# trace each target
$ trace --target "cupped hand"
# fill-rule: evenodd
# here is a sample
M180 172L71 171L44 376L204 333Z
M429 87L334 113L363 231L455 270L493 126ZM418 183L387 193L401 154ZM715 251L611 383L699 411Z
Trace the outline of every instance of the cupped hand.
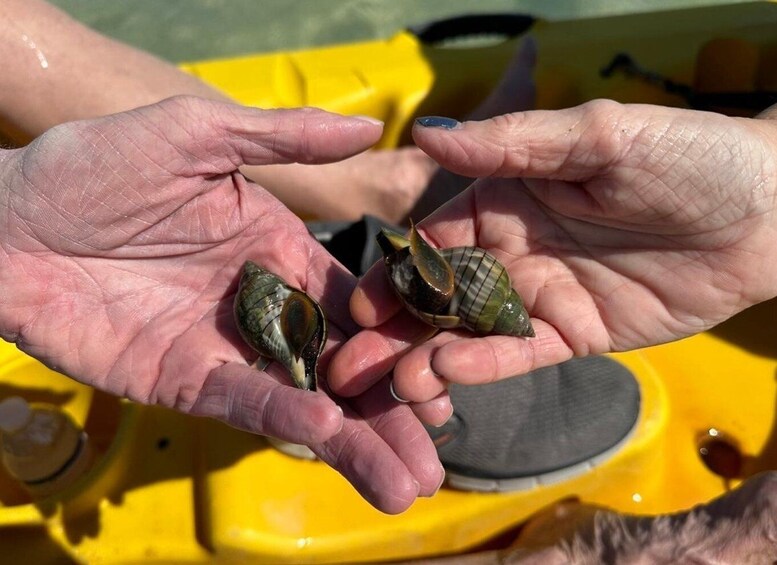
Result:
M387 386L376 388L340 407L326 394L297 390L276 363L261 372L248 366L255 357L234 330L231 304L242 263L249 258L319 299L331 323L329 353L356 329L348 311L348 298L356 282L309 234L302 223L262 188L248 182L237 170L242 164L313 163L334 161L362 151L379 138L381 125L371 120L338 116L311 109L263 111L183 96L122 114L54 127L25 148L0 153L0 314L1 335L46 364L85 383L140 402L165 405L189 413L214 417L240 428L307 445L346 476L370 502L388 513L404 510L418 495L432 494L441 482L442 472L432 444L411 411L391 400Z
M481 178L467 191L418 225L436 247L467 245L483 247L504 263L532 318L537 337L528 339L499 336L475 337L465 332L443 332L411 350L423 335L420 324L402 312L379 264L364 277L350 301L354 319L366 328L339 350L329 371L332 389L344 395L359 394L394 368L394 388L400 397L418 403L418 412L429 411L428 401L441 398L447 382L484 383L523 373L576 356L637 348L681 338L707 329L751 305L777 295L777 261L775 204L777 177L777 126L768 119L740 119L696 111L598 101L567 110L515 113L484 121L414 129L415 142L443 166L457 173ZM426 421L440 423L451 410L438 404Z
M303 216L311 216L326 220L357 220L367 213L391 223L407 223L408 218L422 218L467 188L472 180L446 171L418 147L412 145L391 149L366 151L346 160L324 165L287 167L266 166L243 169L247 175L267 188L289 207ZM531 109L534 104L534 84L532 78L536 55L536 46L530 37L521 42L499 81L484 100L473 110L470 119L482 119L514 111Z

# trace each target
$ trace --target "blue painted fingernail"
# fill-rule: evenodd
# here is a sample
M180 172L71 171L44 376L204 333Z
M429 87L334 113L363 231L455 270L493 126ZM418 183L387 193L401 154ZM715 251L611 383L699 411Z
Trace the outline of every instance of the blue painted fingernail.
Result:
M452 118L436 116L419 117L415 120L417 124L423 127L432 127L441 128L449 130L454 129L460 126L460 122Z

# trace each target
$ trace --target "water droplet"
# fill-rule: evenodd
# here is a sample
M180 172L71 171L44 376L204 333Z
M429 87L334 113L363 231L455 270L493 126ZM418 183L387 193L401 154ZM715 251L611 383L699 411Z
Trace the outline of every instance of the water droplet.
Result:
M40 64L41 68L46 69L49 67L48 61L41 49L37 45L35 41L26 34L23 33L21 38L27 47L33 50Z

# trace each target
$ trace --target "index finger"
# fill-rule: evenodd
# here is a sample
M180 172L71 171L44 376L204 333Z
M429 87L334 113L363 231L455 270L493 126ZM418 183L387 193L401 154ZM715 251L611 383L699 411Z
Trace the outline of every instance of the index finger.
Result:
M437 329L416 319L408 311L402 311L376 329L369 328L361 331L344 344L335 354L328 368L327 381L334 392L342 396L356 396L367 390L390 372L400 357L415 344L432 336Z
M387 278L383 261L377 261L367 272L358 283L350 298L350 311L355 322L366 329L376 327L386 322L400 311L402 306Z

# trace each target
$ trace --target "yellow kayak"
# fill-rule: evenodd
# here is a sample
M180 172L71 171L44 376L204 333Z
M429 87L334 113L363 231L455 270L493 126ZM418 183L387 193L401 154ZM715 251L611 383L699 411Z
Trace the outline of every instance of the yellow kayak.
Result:
M611 356L631 370L639 385L641 401L637 422L621 449L577 476L515 492L481 493L444 488L434 498L421 500L401 516L387 516L371 508L340 475L322 463L285 456L264 439L206 420L112 398L57 374L7 344L0 345L0 399L14 395L59 406L88 431L97 456L90 470L64 491L33 501L24 489L0 467L0 554L7 563L243 563L336 563L389 561L471 551L517 526L535 512L567 497L625 512L649 515L682 510L720 495L754 473L777 466L777 440L773 429L777 402L777 344L770 326L777 318L777 301L755 307L713 330L679 342ZM416 115L439 114L462 117L490 91L529 24L540 54L537 72L538 108L559 108L602 96L625 102L723 106L747 113L769 98L777 80L777 3L753 3L563 22L533 22L527 18L513 20L515 36L500 42L455 41L442 45L422 33L401 32L385 40L302 51L190 63L182 67L246 104L264 107L320 106L341 113L374 115L387 123L383 148L406 142L409 124Z

